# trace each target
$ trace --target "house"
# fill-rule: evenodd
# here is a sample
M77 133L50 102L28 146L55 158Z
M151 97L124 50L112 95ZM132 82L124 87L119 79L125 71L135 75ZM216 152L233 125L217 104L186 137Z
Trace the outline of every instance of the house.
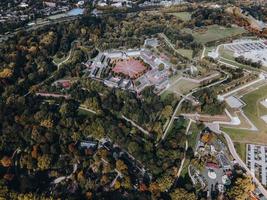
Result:
M46 6L53 8L55 8L57 5L57 3L52 1L43 1L43 5Z
M219 169L219 165L215 163L209 162L207 162L206 165L206 167L214 169Z
M80 147L83 148L89 149L92 148L96 148L98 144L98 142L94 141L81 141L80 143Z

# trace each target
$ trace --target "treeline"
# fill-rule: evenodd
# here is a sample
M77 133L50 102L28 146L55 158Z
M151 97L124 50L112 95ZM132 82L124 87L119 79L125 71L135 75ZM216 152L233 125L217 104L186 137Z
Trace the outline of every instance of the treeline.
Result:
M262 62L260 61L256 62L251 59L248 59L243 56L239 56L235 58L235 61L240 63L243 64L248 65L255 68L261 68L262 66Z
M214 9L208 8L204 7L206 8L199 8L194 12L193 13L191 17L191 24L187 25L194 27L194 26L199 27L216 24L220 25L225 26L233 24L233 18L224 11L224 8L220 8Z

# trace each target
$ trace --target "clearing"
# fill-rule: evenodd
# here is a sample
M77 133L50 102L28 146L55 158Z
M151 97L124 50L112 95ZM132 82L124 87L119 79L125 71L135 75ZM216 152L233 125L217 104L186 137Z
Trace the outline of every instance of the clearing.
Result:
M254 91L245 95L242 99L246 104L246 105L243 109L243 110L246 115L259 130L257 131L242 130L237 128L222 128L225 132L229 134L233 141L241 143L250 143L263 144L267 144L267 125L260 117L267 114L267 108L266 108L259 102L266 98L267 98L267 85L265 85L260 87Z
M175 16L181 20L186 22L187 21L191 20L191 17L192 13L188 12L177 12L173 13L168 13Z
M235 36L246 32L247 31L243 28L237 27L225 27L217 25L210 25L212 26L207 26L202 28L198 30L194 30L186 28L187 29L182 29L186 32L192 34L196 41L200 43L205 44L209 42L215 41L226 38Z

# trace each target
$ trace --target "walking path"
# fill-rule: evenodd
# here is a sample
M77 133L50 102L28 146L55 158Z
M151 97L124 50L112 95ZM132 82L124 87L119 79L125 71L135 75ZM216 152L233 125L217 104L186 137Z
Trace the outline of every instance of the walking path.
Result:
M71 48L69 53L66 59L65 59L59 63L58 64L53 61L55 60L51 61L57 66L57 70L59 70L60 66L69 60L72 54L73 49Z
M126 116L122 115L122 118L127 121L131 123L131 124L137 128L142 132L147 135L150 136L150 133L146 130L142 128L142 127L138 125L133 121L127 118Z
M179 178L183 168L184 163L186 159L186 152L188 149L188 140L186 139L185 145L185 149L183 159L182 159L180 167L176 176L176 180L177 179ZM187 137L188 133L188 132L191 126L192 121L190 118L189 123L186 130L185 134Z
M81 105L80 104L79 109L84 110L90 112L94 114L97 114L97 112L91 109L85 107L85 105Z
M206 48L206 46L204 45L201 57L201 61L205 56Z

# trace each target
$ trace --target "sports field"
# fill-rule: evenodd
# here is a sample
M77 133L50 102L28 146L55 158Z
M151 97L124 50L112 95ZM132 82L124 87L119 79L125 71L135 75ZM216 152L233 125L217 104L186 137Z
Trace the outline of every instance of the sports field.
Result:
M189 21L191 18L192 13L188 12L176 12L174 13L170 13L170 14L175 16L183 21Z
M208 42L214 41L241 34L246 32L246 30L242 28L238 27L230 27L230 28L217 25L213 25L205 27L207 29L198 30L198 31L186 28L187 29L182 29L186 32L192 34L195 39L200 43L204 44Z

